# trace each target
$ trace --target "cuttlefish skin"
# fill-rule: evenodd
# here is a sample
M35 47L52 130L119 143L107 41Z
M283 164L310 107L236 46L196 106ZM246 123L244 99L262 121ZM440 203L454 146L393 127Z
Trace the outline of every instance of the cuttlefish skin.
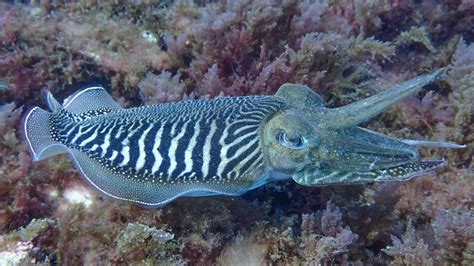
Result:
M40 160L62 153L69 153L84 177L101 192L118 199L134 202L149 207L161 206L181 196L239 195L274 180L293 179L299 184L313 186L337 184L357 184L377 181L404 180L427 172L443 165L443 160L420 161L416 145L429 145L440 147L460 147L454 144L405 140L400 140L361 128L357 126L441 76L442 69L431 74L420 76L367 99L339 108L326 108L322 98L307 86L294 84L283 84L274 96L243 96L179 102L124 109L118 105L102 87L91 87L74 94L61 106L48 91L47 100L51 112L35 107L25 116L24 131L34 160Z

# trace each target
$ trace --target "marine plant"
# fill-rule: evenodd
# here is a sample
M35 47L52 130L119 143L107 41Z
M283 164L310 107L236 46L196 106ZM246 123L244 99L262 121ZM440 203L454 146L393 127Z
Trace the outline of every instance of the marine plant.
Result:
M375 0L301 1L155 1L126 2L69 1L33 1L27 4L0 3L0 212L1 256L18 262L75 263L155 263L159 260L180 263L215 263L255 261L269 264L315 262L328 263L379 264L420 262L430 258L433 263L472 264L473 186L473 142L474 30L472 23L474 6L471 1L393 1ZM32 164L22 135L21 116L31 107L43 103L42 92L45 87L61 99L87 84L100 83L126 107L172 100L250 95L273 95L282 84L288 82L307 85L321 95L332 108L345 105L381 92L401 82L440 67L447 68L444 77L363 125L369 129L399 138L448 140L468 145L466 149L447 151L439 149L422 149L421 156L425 158L446 158L449 162L443 170L402 183L389 183L347 187L337 186L317 188L298 186L291 181L273 183L252 191L241 197L225 197L180 199L158 210L145 210L136 206L114 202L89 189L65 156ZM116 248L130 224L135 224L137 239L158 244L160 251L135 249L125 257ZM336 228L351 229L344 237L321 231L319 213L329 208ZM165 242L145 237L150 227L174 234L174 239ZM22 228L37 235L30 241L24 241L14 236ZM47 229L30 231L27 226L39 221L48 221ZM334 243L323 258L315 252L327 242ZM244 249L244 245L255 248L254 252Z

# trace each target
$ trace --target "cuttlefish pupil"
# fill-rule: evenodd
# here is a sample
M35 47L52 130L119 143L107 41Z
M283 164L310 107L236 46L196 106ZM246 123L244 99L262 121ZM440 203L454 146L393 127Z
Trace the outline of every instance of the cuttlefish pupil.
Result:
M295 84L283 84L274 96L225 97L208 100L199 100L153 105L124 109L101 87L90 87L71 96L62 105L47 91L47 102L51 112L35 107L25 117L24 132L34 160L40 160L62 153L69 153L84 177L97 189L112 197L154 207L161 206L181 196L239 195L274 180L292 179L302 185L315 186L337 184L358 184L379 181L405 180L432 170L444 164L443 160L421 160L416 145L455 148L463 146L450 143L396 139L357 126L436 79L442 74L442 69L430 74L420 76L366 99L338 108L326 108L322 98L307 86Z

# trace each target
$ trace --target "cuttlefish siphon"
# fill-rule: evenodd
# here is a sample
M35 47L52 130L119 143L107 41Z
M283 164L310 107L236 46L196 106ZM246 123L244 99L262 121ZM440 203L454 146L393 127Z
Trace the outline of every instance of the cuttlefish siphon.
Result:
M421 160L416 146L427 146L449 148L464 147L453 143L395 139L357 126L380 113L388 107L419 90L425 85L435 80L442 74L442 69L430 74L419 76L371 97L339 108L325 108L322 97L306 86L295 84L283 84L274 96L225 97L208 100L197 100L153 105L124 109L101 87L90 87L70 96L62 106L48 91L46 97L51 113L36 106L27 113L24 124L25 135L34 160L40 160L62 153L69 153L84 177L96 188L109 196L151 207L161 206L181 196L239 195L272 181L291 179L302 185L315 186L338 184L359 184L380 181L406 180L444 165L444 160Z

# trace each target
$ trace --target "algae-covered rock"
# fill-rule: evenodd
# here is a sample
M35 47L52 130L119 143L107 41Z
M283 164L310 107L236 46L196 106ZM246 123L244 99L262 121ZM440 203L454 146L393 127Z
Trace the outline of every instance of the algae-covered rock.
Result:
M138 223L129 223L121 232L116 243L115 253L119 261L126 258L126 261L139 261L158 262L162 262L166 261L171 262L177 262L178 258L173 257L173 252L175 251L176 247L175 243L169 241L174 239L174 234L161 229L159 229Z
M15 265L26 264L36 262L36 254L39 253L39 248L35 247L34 240L40 237L48 228L54 224L53 219L44 218L42 219L34 219L25 227L23 227L5 236L0 236L0 265ZM51 260L46 257L42 258L45 262Z

